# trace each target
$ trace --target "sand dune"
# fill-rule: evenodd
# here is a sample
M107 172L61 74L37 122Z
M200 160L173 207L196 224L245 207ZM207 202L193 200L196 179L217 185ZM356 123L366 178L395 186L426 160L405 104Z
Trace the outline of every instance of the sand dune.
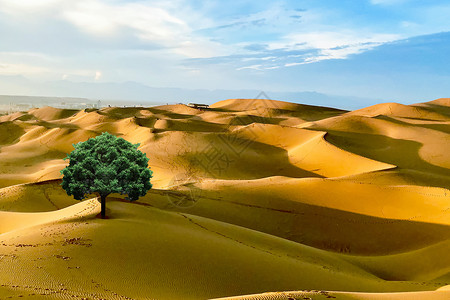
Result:
M417 119L438 121L443 120L449 120L449 116L443 110L436 107L435 106L433 110L433 105L440 106L447 106L446 101L440 100L435 100L435 102L429 102L428 105L404 105L396 103L385 103L379 104L369 107L357 110L347 113L349 115L358 115L362 116L375 117L381 115L390 116L394 116L404 118Z
M63 109L46 106L44 107L40 108L35 108L28 111L28 114L34 116L36 119L45 121L52 120L64 119L73 115L78 112L78 110L68 109Z
M396 187L371 185L352 182L317 179L299 179L271 177L265 179L248 181L228 180L205 181L200 184L193 185L187 184L170 196L186 204L180 211L203 216L249 228L318 248L343 253L362 255L387 255L417 249L440 242L449 238L448 225L448 201L447 190L439 188L429 189L429 194L422 194L421 189L413 186ZM138 201L165 209L177 209L164 193L154 190L150 194ZM190 193L193 189L197 202L190 207ZM351 198L347 195L350 189L353 193ZM433 206L421 201L433 202ZM402 199L407 194L411 199Z
M238 300L281 300L304 299L309 299L313 300L318 299L354 300L363 300L367 299L374 300L431 300L444 300L450 298L450 292L446 291L420 292L396 293L354 293L342 292L314 291L306 290L304 291L275 292L234 297L221 298L219 299Z
M419 170L437 174L448 175L448 169L450 168L449 155L447 150L450 143L450 137L448 132L433 128L423 124L411 124L405 121L400 121L384 116L379 116L372 118L350 115L346 115L315 122L304 128L319 130L328 132L326 140L332 144L344 150L379 161L395 165L407 169ZM437 125L449 126L448 122L435 121Z
M446 98L412 105L385 103L351 112L335 109L261 99L232 99L218 102L205 111L180 104L148 107L88 109L79 111L45 107L0 117L0 298L15 297L42 299L204 299L226 297L237 299L444 299L450 298L450 226L450 101ZM99 204L93 194L83 203L70 198L61 187L61 170L68 164L62 159L73 149L71 145L99 135L106 130L135 144L150 158L149 165L154 172L153 187L146 196L132 203L122 201L117 193L109 196L107 204L107 220L98 219Z
M35 183L30 183L10 186L0 189L0 211L15 212L45 212L57 210L70 206L79 202L65 192L60 185L62 181L58 179L56 180L42 181Z
M6 216L6 222L16 226L1 235L2 255L9 253L1 277L4 286L15 292L24 295L35 290L55 292L55 297L84 296L109 298L117 295L135 298L172 299L176 298L191 299L202 299L229 294L237 294L264 289L290 289L300 286L310 286L316 290L326 286L330 289L367 290L420 289L409 282L394 284L385 282L332 254L272 236L224 223L183 213L168 212L150 207L110 200L108 207L110 219L106 221L95 218L100 206L95 200L82 202L61 210L47 213L34 213L31 219L23 213L3 213L2 218ZM235 280L246 285L232 284ZM207 244L208 252L204 252Z

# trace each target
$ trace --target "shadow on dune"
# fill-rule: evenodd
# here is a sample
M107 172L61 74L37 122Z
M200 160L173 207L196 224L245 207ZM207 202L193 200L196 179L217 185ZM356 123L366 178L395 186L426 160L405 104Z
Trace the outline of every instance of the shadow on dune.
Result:
M10 145L18 142L20 137L24 134L25 134L25 129L20 126L14 123L14 121L8 121L4 122L0 122L0 146Z
M328 131L324 138L328 142L342 149L356 154L362 156L382 162L398 166L400 168L431 172L440 175L449 175L449 169L434 165L424 160L419 154L419 152L423 145L417 142L408 140L396 139L376 134L350 133L339 131Z
M89 112L94 112L100 115L106 116L110 118L117 119L119 119L128 118L136 115L139 111L143 109L144 108L130 107L120 107L115 106L111 107L105 107L99 110L96 109L92 110L83 110L86 112L91 113Z
M81 110L77 109L65 109L57 108L49 106L43 106L45 107L34 108L28 111L27 113L37 119L42 120L40 119L54 120L65 119L73 116ZM87 110L86 108L85 111Z
M238 116L234 116L229 124L229 126L244 126L249 125L254 123L259 124L270 124L277 125L282 121L286 120L286 118L269 117L253 115L248 114L250 115Z
M226 132L228 126L221 124L200 120L194 120L192 119L187 122L177 119L163 119L155 118L152 124L151 119L136 119L136 124L143 127L151 128L153 133L172 132L176 131L183 132L206 132L204 133L213 132Z
M37 120L37 121L30 123L29 124L41 126L51 129L56 128L60 128L76 130L81 129L81 127L75 124L65 123L53 123L42 120Z
M450 124L443 124L443 122L440 122L436 121L436 123L442 123L440 124L416 124L412 123L404 122L400 120L391 118L391 117L383 115L380 115L374 118L378 119L383 120L397 124L404 126L420 127L434 130L439 131L446 134L450 133ZM413 119L416 120L424 120L422 119ZM409 118L404 118L407 119L411 119Z
M219 112L232 113L236 112L236 110L234 110L223 108L210 107L205 111Z
M191 118L196 115L195 114L191 115L192 114L183 114L172 112L169 110L160 109L153 107L149 108L144 109L154 114L157 114L164 115L169 118L172 119L187 119Z
M206 141L201 148L195 149L191 149L191 151L181 154L176 158L180 160L179 165L186 170L186 173L193 172L199 178L234 179L255 179L273 176L283 176L295 178L303 178L308 177L323 178L323 176L307 170L299 168L291 163L287 150L283 148L253 140L249 137L241 136L237 134L224 133L216 134L213 133L204 135Z
M421 106L419 107L424 108L432 112L438 113L442 115L444 115L450 118L450 106L439 105L432 103L425 103L425 106Z
M172 190L150 189L148 194L134 202L123 201L132 205L147 205L165 210L176 211L199 216L259 231L306 245L325 250L356 255L386 255L415 250L450 239L450 226L445 225L414 221L414 216L407 220L402 220L376 217L308 204L286 200L274 195L268 195L262 199L255 198L249 199L249 194L240 192L234 187L230 187L226 192L219 190L199 190L196 194L197 199L195 205L188 207L173 206L174 200L189 197L190 190ZM61 185L62 179L54 179L24 185L25 188L35 195L37 203L41 206L47 202L60 209L79 202L64 194ZM126 197L118 194L113 194L107 199L114 200ZM56 209L49 206L48 212ZM8 211L18 211L16 208Z
M185 197L189 191L161 190L154 189L149 191L148 195L135 203L138 204L147 204L164 209L179 211L212 219L236 225L266 233L306 245L325 250L356 255L386 255L419 249L446 240L450 238L450 226L422 222L374 217L346 211L279 199L274 198L249 200L247 194L227 196L224 192L207 190L197 193L198 198L194 207L182 208L171 205L170 197Z
M349 111L336 109L321 107L307 106L305 105L298 109L294 110L278 108L268 108L267 112L271 117L269 118L279 119L284 120L288 118L298 118L305 121L316 121L324 119L341 115ZM210 108L207 110L215 112L234 113L240 112L240 110L234 110L222 108ZM263 118L265 117L259 116L254 116L257 118ZM266 124L278 124L276 123L270 123L270 122ZM253 111L250 108L249 111Z

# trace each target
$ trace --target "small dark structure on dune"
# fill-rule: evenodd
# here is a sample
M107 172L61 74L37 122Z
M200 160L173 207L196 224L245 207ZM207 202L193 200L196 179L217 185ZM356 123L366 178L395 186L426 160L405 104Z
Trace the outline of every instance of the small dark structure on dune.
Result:
M199 109L209 109L209 105L205 104L192 103L188 103L187 106L192 108Z

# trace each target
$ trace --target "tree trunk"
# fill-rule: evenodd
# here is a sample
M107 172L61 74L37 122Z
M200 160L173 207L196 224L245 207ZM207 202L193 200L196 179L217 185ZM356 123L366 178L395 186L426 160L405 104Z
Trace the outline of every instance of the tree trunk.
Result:
M101 195L101 218L104 219L106 218L106 195Z

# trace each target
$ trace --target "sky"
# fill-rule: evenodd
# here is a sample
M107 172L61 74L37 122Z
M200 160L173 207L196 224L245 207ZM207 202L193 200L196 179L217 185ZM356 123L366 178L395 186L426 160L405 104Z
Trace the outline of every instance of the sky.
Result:
M162 1L128 0L0 0L0 83L0 94L70 96L90 96L68 89L66 94L55 86L85 83L98 85L99 89L130 82L151 87L214 90L236 90L250 90L270 92L315 92L330 95L371 98L381 102L394 102L410 103L450 96L450 60L447 56L450 49L450 2L442 0L316 0L252 1L184 0Z

